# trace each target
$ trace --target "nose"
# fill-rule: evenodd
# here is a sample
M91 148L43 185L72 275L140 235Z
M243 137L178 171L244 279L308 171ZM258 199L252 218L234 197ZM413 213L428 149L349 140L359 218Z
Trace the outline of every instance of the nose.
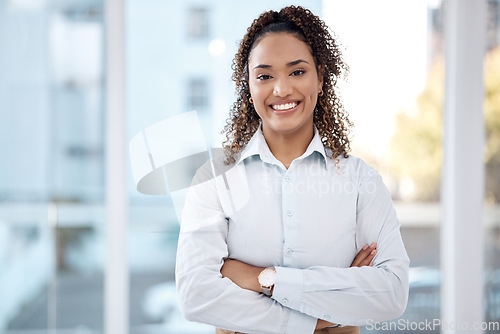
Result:
M293 91L293 89L289 81L287 79L289 78L280 78L282 79L277 80L275 85L274 88L273 95L277 97L285 97L291 95Z

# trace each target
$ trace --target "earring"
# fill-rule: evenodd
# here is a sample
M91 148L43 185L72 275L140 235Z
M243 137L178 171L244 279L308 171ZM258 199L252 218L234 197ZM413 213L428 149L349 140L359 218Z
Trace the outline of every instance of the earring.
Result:
M249 100L249 101L252 105L254 102L252 97L250 97Z
M318 96L320 96L320 97L324 95L324 93L321 89L320 92L319 91Z

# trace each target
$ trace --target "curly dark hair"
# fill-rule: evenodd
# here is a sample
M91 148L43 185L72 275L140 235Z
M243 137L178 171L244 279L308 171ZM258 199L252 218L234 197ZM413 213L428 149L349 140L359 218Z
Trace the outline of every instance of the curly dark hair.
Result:
M225 164L235 163L235 156L244 148L259 126L260 118L253 106L249 101L250 95L248 79L248 61L250 53L260 40L271 33L291 33L309 45L318 73L323 75L323 95L318 97L313 119L321 137L324 147L332 150L332 157L338 161L337 156L342 155L347 158L350 151L349 131L352 125L336 91L338 78L347 76L349 68L342 58L342 52L336 39L332 37L326 24L309 10L299 6L289 6L278 11L266 11L254 20L241 42L232 64L232 80L235 81L237 98L233 105L229 116L222 132L226 134L226 139L223 143L226 159Z

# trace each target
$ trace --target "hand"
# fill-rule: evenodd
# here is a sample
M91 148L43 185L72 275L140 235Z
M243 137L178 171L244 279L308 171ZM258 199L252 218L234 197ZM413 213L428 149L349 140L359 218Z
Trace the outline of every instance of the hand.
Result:
M377 253L376 249L377 245L375 242L370 245L365 245L358 253L354 259L350 267L374 266L372 262L371 262ZM316 326L316 329L322 329L331 326L336 325L321 319L318 319Z
M370 245L365 245L358 253L354 259L350 267L374 266L372 262L371 262L377 253L377 245L375 242Z
M243 262L231 259L226 259L220 271L223 277L227 277L228 278L241 288L261 293L262 291L261 287L258 281L258 275L266 268L257 267L247 264Z

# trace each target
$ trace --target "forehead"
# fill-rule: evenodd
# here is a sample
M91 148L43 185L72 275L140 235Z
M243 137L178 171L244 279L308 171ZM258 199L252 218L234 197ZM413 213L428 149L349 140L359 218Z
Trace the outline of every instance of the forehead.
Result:
M310 47L306 43L299 39L295 35L288 33L271 33L260 40L250 53L248 62L250 66L258 64L276 65L285 64L298 59L302 59L307 61L312 65L314 61L312 56Z

